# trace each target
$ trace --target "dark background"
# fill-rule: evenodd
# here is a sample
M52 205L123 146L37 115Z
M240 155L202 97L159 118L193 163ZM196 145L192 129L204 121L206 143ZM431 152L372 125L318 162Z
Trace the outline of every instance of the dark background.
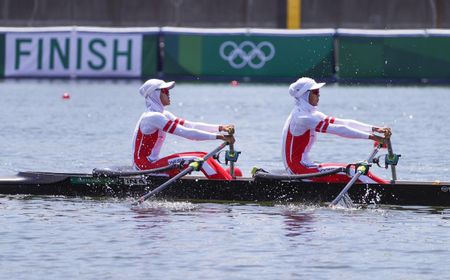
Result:
M114 27L139 26L143 27L156 26L213 27L286 28L287 0L0 0L0 26L8 27L13 26L65 26L69 25ZM301 28L370 28L383 29L430 28L450 28L450 1L442 0L302 0L301 5Z

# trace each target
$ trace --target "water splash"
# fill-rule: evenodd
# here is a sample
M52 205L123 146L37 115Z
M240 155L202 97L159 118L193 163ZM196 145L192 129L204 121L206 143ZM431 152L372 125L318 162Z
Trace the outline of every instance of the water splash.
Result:
M190 202L184 201L177 201L157 200L147 200L142 203L135 206L131 206L131 210L139 212L147 212L147 211L151 212L157 210L166 210L174 212L185 211L190 211L194 210L198 208L198 206Z
M298 211L305 212L312 212L318 209L323 208L323 205L317 204L307 204L293 203L290 203L286 204L276 204L273 206L279 208L283 211L288 212L300 212Z

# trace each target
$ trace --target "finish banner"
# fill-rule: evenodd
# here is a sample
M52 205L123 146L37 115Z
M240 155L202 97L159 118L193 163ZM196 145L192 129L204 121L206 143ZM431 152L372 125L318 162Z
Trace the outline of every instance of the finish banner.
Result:
M157 41L159 29L150 30L112 29L99 30L98 28L49 28L45 30L34 29L28 30L19 29L16 33L10 30L4 33L4 47L5 51L4 64L4 77L137 77L141 77L144 73L150 75L156 73L157 49Z
M164 56L163 71L165 75L184 76L217 77L280 78L297 78L301 76L308 76L316 78L332 78L334 74L334 54L333 49L334 29L306 30L281 30L259 29L206 29L184 28L172 28L164 27L162 31L164 46Z

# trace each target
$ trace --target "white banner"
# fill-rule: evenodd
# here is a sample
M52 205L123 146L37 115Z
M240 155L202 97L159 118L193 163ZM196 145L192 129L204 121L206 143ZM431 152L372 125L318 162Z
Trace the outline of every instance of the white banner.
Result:
M88 32L74 30L62 32L10 32L6 33L5 77L141 77L142 45L142 33Z

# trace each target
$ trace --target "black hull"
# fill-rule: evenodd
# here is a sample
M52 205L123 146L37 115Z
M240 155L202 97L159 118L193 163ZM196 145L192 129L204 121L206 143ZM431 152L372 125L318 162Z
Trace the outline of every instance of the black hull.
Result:
M210 180L200 177L189 176L178 181L157 196L166 199L187 200L218 201L271 203L278 202L324 203L332 201L339 193L344 186L343 184L327 183L313 183L307 182L243 178L232 181ZM21 172L17 176L9 178L0 178L0 194L11 195L19 194L106 197L138 197L164 183L168 179L164 177L117 177L113 178L97 177L87 174L42 173L34 172ZM412 182L400 181L395 184L384 185L372 184L356 184L349 191L349 195L355 203L362 204L417 205L450 207L450 183L426 182Z

